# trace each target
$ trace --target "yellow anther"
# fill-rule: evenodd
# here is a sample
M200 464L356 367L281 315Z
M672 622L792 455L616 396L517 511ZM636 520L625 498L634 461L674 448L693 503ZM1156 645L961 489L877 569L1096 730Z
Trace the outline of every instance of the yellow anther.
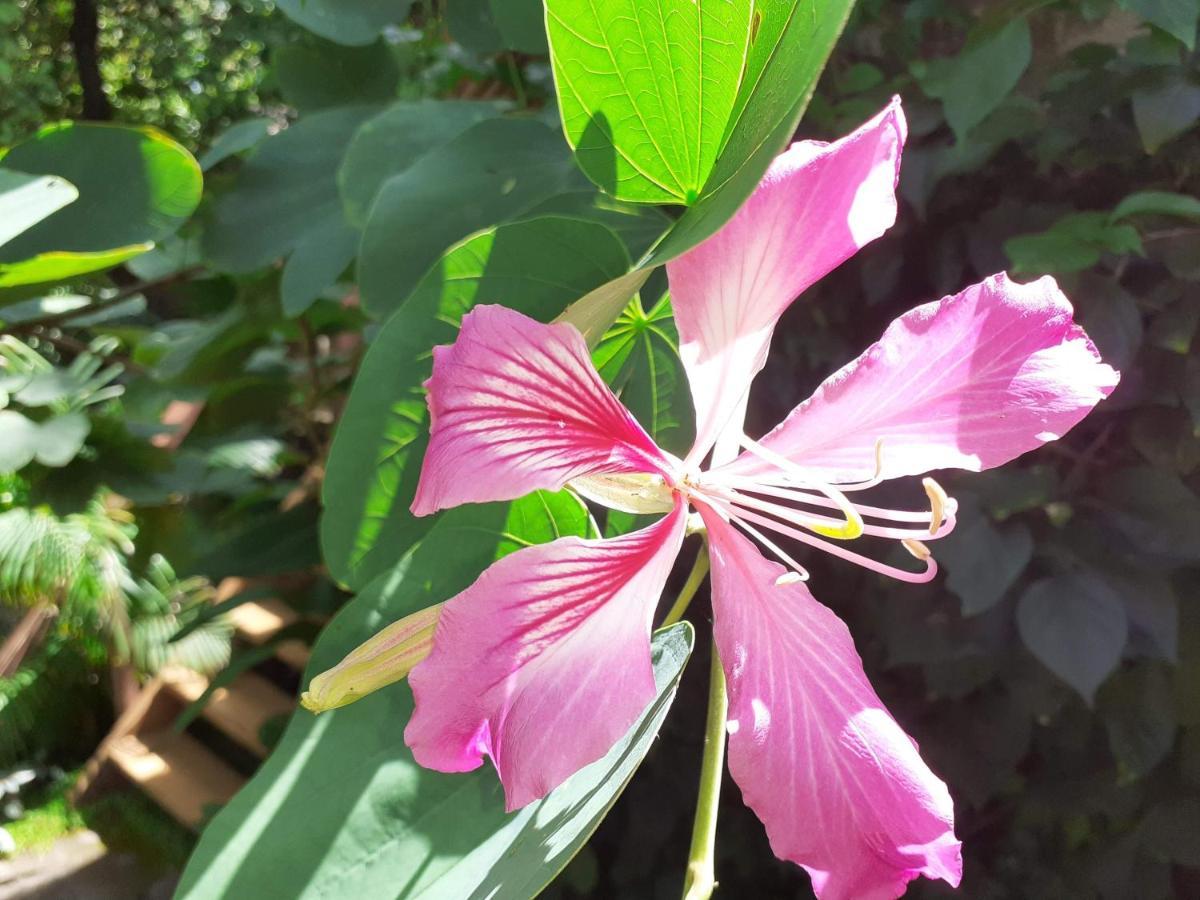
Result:
M846 521L839 525L831 525L806 519L802 523L804 527L820 535L840 540L851 540L860 537L864 532L864 523L861 516L845 496L833 486L816 480L804 472L802 468L743 434L741 444L751 453L774 465L791 478L796 484L816 490L834 503L845 517Z
M300 700L302 706L311 712L318 713L350 704L383 687L405 678L414 667L429 655L442 604L436 604L391 624L352 651L337 665L313 678Z
M920 541L910 538L904 538L901 542L905 548L917 559L923 561L927 560L931 557L931 552L927 546Z
M934 479L927 477L921 481L931 505L931 517L929 531L931 537L936 536L945 519L945 509L949 499L945 491Z

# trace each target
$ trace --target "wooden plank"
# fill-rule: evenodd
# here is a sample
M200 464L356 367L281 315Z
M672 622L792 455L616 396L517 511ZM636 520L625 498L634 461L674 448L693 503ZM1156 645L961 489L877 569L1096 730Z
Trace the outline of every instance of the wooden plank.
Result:
M269 751L259 738L263 724L276 716L290 714L295 707L294 699L269 681L253 672L244 672L228 685L217 688L208 699L201 715L227 735L260 757L265 757ZM208 681L202 676L188 670L171 668L162 673L167 686L185 702L192 703L199 699L208 688Z
M114 742L109 751L109 758L127 777L181 824L193 829L198 828L210 808L223 805L231 799L244 782L244 778L189 735L161 731L134 735L126 735Z

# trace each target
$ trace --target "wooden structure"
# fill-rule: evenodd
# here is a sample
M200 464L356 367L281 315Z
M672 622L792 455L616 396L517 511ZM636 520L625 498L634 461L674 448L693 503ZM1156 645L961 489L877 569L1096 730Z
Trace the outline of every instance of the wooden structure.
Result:
M271 720L288 715L296 706L295 695L277 682L289 678L297 682L308 659L308 648L299 640L280 640L272 661L277 676L282 672L286 678L269 678L251 669L211 693L195 725L181 731L175 726L180 714L210 688L206 677L182 668L167 668L148 681L120 717L85 767L71 794L72 802L85 803L102 792L128 784L138 787L181 824L197 831L211 813L228 802L269 751L263 740L263 729ZM298 621L298 615L280 600L264 599L245 602L227 613L235 626L235 639L244 646L264 645L284 628ZM232 596L245 586L222 583L217 596Z

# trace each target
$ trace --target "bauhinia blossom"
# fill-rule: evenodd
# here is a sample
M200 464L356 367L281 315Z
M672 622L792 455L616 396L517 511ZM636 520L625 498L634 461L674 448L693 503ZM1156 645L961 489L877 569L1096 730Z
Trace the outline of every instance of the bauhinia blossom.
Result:
M809 591L806 573L780 543L799 542L895 578L927 582L937 570L928 546L953 528L955 504L931 478L922 481L929 509L892 511L850 499L881 481L946 468L984 470L1062 436L1115 387L1119 374L1102 362L1052 278L1017 285L1003 273L899 317L867 351L830 377L776 428L756 442L741 433L741 419L751 381L764 364L775 323L795 297L895 222L895 188L906 127L898 100L874 118L837 143L798 142L776 159L754 194L719 232L666 267L682 353L696 409L697 441L682 461L659 448L597 374L581 334L570 323L542 324L500 306L478 306L465 316L455 344L436 348L428 389L432 436L412 510L419 516L464 503L506 500L566 486L613 508L664 514L648 528L604 541L567 537L505 556L441 609L429 654L409 674L416 708L404 735L419 764L444 772L471 771L489 756L499 773L510 810L537 800L610 749L655 697L649 644L654 610L685 534L690 506L704 524L712 560L713 628L729 687L729 767L747 802L764 823L775 853L806 868L822 900L897 897L918 874L958 884L962 863L949 793L872 690L846 626ZM886 565L850 548L861 534L903 542L917 569ZM703 468L717 440L740 444L742 455Z

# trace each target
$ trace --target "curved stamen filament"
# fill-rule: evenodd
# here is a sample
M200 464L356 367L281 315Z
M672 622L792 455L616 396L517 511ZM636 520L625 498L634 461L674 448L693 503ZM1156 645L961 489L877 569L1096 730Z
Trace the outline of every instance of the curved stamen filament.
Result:
M915 573L896 568L850 551L839 545L822 539L806 532L750 511L732 508L728 501L718 496L706 495L705 499L725 514L735 524L752 522L778 534L784 535L880 574L911 583L924 583L933 579L938 571L936 562L930 554L923 560L926 566L923 572Z
M732 491L712 491L732 505L758 510L820 533L812 523L837 527L839 520L817 515L760 499L744 493ZM921 538L934 539L946 536L953 530L955 522L952 514L939 521L937 527L927 524L928 516L919 522L919 527L896 527L876 525L864 522L862 534L898 540Z
M845 517L844 523L828 525L820 523L819 518L806 526L817 533L829 537L841 540L851 540L864 534L864 524L860 515L841 492L829 485L810 479L801 468L782 456L754 441L743 434L741 438L742 446L750 452L769 462L795 479L795 483L804 485L816 491L835 504Z
M806 581L810 578L807 570L776 544L756 529L745 522L737 519L731 519L731 523L740 528L760 542L778 558L783 564L791 569L798 576L800 581Z

